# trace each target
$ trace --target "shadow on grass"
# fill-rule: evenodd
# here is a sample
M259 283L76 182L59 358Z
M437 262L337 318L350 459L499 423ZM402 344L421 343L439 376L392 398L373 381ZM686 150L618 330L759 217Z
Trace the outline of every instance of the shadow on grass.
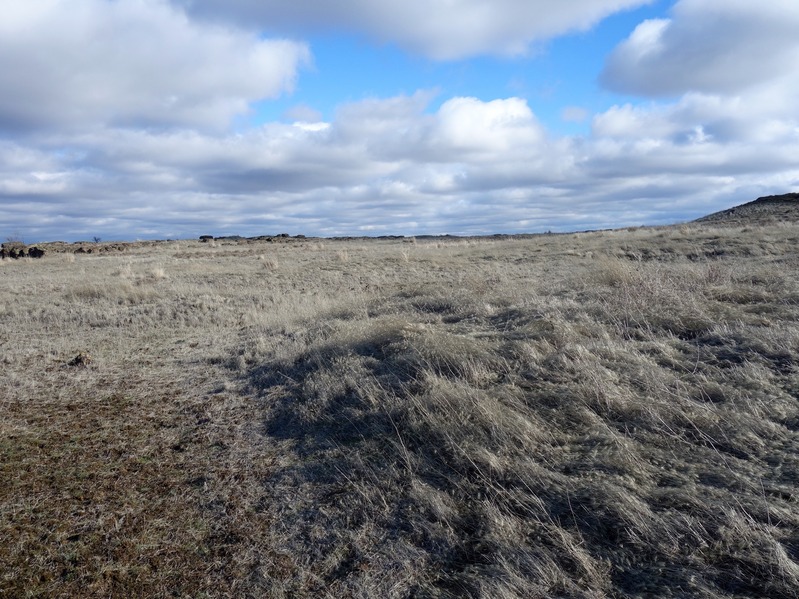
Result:
M294 566L284 592L302 596L333 592L356 596L419 597L493 596L544 597L736 596L794 598L799 590L794 536L786 534L797 513L776 530L770 512L748 481L724 486L705 484L702 477L730 478L730 458L749 469L750 454L709 442L693 422L667 436L642 426L639 436L622 441L609 429L627 424L606 420L580 394L585 392L580 368L520 384L526 378L522 364L508 364L502 344L488 346L441 331L422 331L399 321L384 320L333 341L322 334L291 360L275 361L249 371L249 383L265 400L264 437L285 449L282 459L264 483L267 492L261 507L273 517L275 534ZM473 375L475 359L483 360L495 376L487 383ZM507 329L508 318L493 319Z

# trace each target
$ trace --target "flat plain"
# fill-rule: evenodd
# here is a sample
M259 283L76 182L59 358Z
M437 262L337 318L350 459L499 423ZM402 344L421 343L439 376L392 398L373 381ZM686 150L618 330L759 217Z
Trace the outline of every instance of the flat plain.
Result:
M799 225L788 223L718 226L711 223L562 235L480 238L170 242L128 244L104 253L49 252L44 258L0 261L0 597L613 597L796 598L799 592Z

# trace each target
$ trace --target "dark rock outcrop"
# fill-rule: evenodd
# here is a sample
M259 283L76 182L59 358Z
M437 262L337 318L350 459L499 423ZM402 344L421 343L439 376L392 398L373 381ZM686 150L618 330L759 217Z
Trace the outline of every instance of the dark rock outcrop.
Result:
M28 248L22 242L7 242L0 245L0 259L18 259L27 257L36 258L40 258L45 255L45 251L42 249L36 246Z

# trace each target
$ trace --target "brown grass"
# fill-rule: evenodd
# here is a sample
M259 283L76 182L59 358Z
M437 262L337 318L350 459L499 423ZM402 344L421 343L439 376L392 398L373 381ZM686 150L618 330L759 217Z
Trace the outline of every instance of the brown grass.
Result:
M799 372L799 262L795 254L799 228L791 226L716 229L694 226L494 240L336 241L272 244L160 243L106 254L3 263L0 305L0 597L163 597L796 597L799 593Z

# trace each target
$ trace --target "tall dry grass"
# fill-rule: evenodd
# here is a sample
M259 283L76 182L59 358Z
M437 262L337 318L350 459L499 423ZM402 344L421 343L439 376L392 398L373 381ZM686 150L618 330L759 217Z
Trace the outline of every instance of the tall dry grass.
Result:
M693 226L495 240L437 240L217 245L190 242L130 250L121 255L4 264L0 304L2 478L10 483L0 489L0 593L10 596L529 597L795 597L799 592L799 511L796 491L799 466L797 227L718 229Z

